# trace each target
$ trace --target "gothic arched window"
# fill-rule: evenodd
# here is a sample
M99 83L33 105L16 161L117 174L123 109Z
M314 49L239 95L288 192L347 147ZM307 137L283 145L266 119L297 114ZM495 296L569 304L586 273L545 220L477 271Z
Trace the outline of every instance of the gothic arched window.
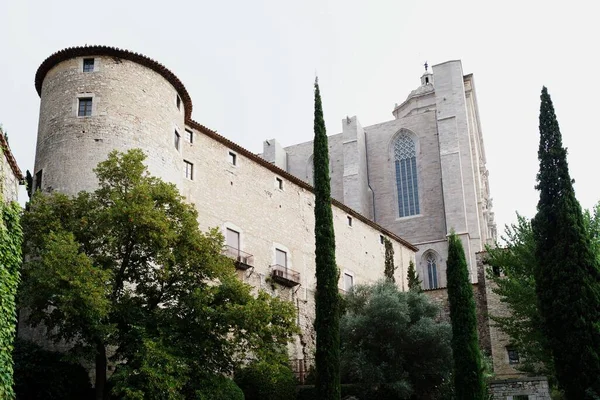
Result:
M407 134L403 133L394 141L394 157L396 180L399 217L404 217L419 214L420 212L419 206L417 173L416 162L416 148L414 140Z
M428 277L429 289L434 289L438 288L437 262L435 255L433 253L429 253L426 258L427 268Z

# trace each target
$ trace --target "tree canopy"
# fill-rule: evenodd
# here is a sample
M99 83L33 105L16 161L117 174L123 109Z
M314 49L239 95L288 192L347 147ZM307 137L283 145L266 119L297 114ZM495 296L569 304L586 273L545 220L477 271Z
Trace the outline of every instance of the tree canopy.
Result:
M427 399L438 398L449 383L452 369L451 342L451 329L448 323L438 321L439 309L426 295L412 291L402 293L392 282L380 282L370 286L356 286L351 294L346 296L346 311L341 320L342 360L341 365L344 382L358 384L361 388L362 398L373 399Z
M250 286L237 279L232 261L222 255L223 238L216 229L203 233L199 230L195 206L186 203L175 186L150 175L143 163L145 157L141 150L131 150L126 153L113 152L95 169L99 182L99 188L93 193L82 192L73 197L58 193L35 193L23 219L25 252L28 256L23 268L23 282L20 292L21 305L29 310L29 323L46 325L49 340L69 342L71 354L94 362L96 367L96 399L102 399L110 389L113 396L125 399L183 399L202 398L203 382L214 382L221 373L230 373L249 355L260 358L285 346L296 329L294 306L262 292L254 297ZM108 357L117 368L105 387Z

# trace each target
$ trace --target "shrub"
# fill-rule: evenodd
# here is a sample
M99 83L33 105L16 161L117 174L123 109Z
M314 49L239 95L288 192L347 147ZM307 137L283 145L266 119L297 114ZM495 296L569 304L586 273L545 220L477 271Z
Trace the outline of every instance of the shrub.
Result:
M242 390L246 400L288 400L295 399L296 388L297 382L290 367L283 363L269 363L265 361L254 361L244 368L237 371L235 375L235 381Z
M92 394L91 386L87 372L84 367L79 364L63 360L63 354L46 350L35 344L21 339L16 339L13 357L15 365L14 370L15 392L18 400L75 400L90 399Z
M233 380L221 375L215 375L203 382L202 381L201 389L196 390L196 400L244 400L244 394L238 385Z

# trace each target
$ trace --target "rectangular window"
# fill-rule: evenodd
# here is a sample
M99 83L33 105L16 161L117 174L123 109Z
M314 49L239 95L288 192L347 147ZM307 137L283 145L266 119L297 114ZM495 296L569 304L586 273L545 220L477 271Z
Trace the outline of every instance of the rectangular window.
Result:
M92 58L85 58L87 59L83 59L83 72L93 72L94 70L94 59Z
M33 191L41 190L42 188L42 180L43 170L41 169L36 173L35 182L35 190Z
M237 155L235 153L230 151L228 154L228 158L230 163L233 165L237 165Z
M513 348L507 348L508 357L509 361L509 364L517 364L520 362L519 358L519 354L517 350Z
M174 144L175 148L179 151L180 149L180 136L176 129L174 132Z
M191 180L193 180L193 164L185 160L184 159L185 171L185 177Z
M79 98L78 101L79 101L78 108L78 116L80 117L84 117L91 116L92 114L92 98Z
M348 226L350 226L351 228L352 224L352 217L348 216L347 217Z
M344 274L344 287L345 291L349 291L352 290L354 284L353 281L353 277L351 274L345 273Z
M229 228L227 228L226 233L226 245L234 249L239 250L240 248L240 236L239 232L236 231Z
M418 185L417 178L416 157L413 157L395 161L395 166L397 190L399 209L399 216L403 217L420 214L418 196Z
M176 98L176 104L179 111L181 107L181 99L178 94Z
M193 131L189 130L190 129L185 129L185 137L184 135L185 140L189 143L193 143Z
M276 249L276 264L287 268L287 254L286 252L279 249Z
M512 396L512 400L529 400L529 395L514 395L516 396Z
M282 179L277 177L276 180L277 188L281 190L283 190L283 181Z
M380 243L383 244L384 244L384 237L383 235L379 235L380 239Z

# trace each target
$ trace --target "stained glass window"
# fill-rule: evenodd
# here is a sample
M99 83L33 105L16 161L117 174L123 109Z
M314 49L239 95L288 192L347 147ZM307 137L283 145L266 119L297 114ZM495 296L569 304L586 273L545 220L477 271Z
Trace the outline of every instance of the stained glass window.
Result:
M419 206L417 173L416 160L416 148L415 143L411 137L406 134L402 134L396 140L394 144L394 156L398 202L399 217L404 217L419 214L420 212Z

